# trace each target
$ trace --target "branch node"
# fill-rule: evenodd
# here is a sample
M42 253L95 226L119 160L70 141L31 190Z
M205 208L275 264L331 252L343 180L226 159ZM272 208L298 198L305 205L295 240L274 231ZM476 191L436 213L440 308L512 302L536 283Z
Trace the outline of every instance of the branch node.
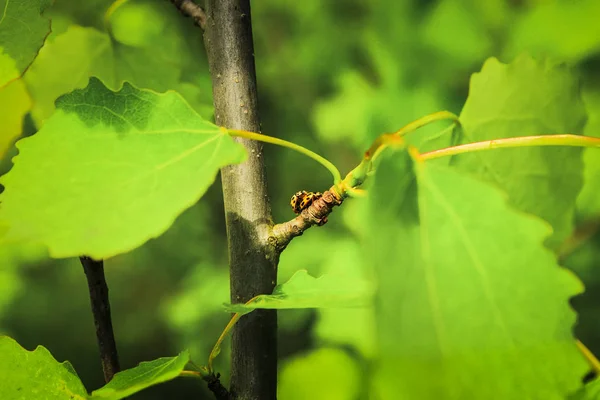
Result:
M205 12L202 7L195 3L191 0L170 0L175 6L184 16L192 18L197 26L201 27L201 29L205 29L207 17Z
M302 235L304 231L314 225L321 226L327 223L327 217L332 211L334 207L342 204L343 198L334 190L335 186L323 193L322 197L316 200L307 208L301 212L298 216L291 220L280 224L276 224L272 229L272 236L275 240L276 251L280 253L284 250L293 238Z
M230 400L233 398L226 388L222 384L220 381L220 373L216 374L212 373L209 375L202 378L208 383L208 387L210 391L214 393L216 400Z

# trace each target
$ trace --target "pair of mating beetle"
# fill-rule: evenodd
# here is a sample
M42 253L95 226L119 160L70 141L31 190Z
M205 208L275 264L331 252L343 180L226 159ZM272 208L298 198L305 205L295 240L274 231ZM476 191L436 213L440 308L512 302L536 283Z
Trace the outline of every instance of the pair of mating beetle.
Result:
M313 202L322 197L322 193L316 192L298 191L291 197L290 204L295 214L299 214L305 209L309 207Z

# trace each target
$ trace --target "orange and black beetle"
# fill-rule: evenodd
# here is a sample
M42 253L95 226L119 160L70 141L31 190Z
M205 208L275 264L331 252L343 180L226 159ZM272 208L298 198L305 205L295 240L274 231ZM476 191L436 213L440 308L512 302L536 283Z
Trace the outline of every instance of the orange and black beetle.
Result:
M322 197L322 193L316 192L299 191L293 195L290 201L290 204L294 212L294 213L298 214L308 207L316 200Z

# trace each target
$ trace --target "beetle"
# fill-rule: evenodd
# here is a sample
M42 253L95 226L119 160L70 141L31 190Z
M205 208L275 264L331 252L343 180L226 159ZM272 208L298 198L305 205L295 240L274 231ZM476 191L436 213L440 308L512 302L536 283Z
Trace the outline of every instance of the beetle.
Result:
M290 200L290 204L294 213L299 214L305 209L309 207L313 202L322 197L322 193L318 192L308 192L303 190L297 192L292 196Z

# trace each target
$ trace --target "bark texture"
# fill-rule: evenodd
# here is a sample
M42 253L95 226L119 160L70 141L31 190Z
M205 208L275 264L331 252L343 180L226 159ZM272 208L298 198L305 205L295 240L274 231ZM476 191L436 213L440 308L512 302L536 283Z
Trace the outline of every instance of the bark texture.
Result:
M270 294L276 283L278 256L273 245L269 244L268 237L272 223L261 143L238 138L248 152L248 160L242 164L225 167L221 171L228 241L231 284L231 301L235 303L244 302L259 294ZM253 44L249 0L207 0L206 5L206 19L204 39L212 78L216 123L227 128L260 132ZM232 364L230 392L235 399L276 399L277 365L277 313L271 310L259 310L243 317L234 328L232 336Z

